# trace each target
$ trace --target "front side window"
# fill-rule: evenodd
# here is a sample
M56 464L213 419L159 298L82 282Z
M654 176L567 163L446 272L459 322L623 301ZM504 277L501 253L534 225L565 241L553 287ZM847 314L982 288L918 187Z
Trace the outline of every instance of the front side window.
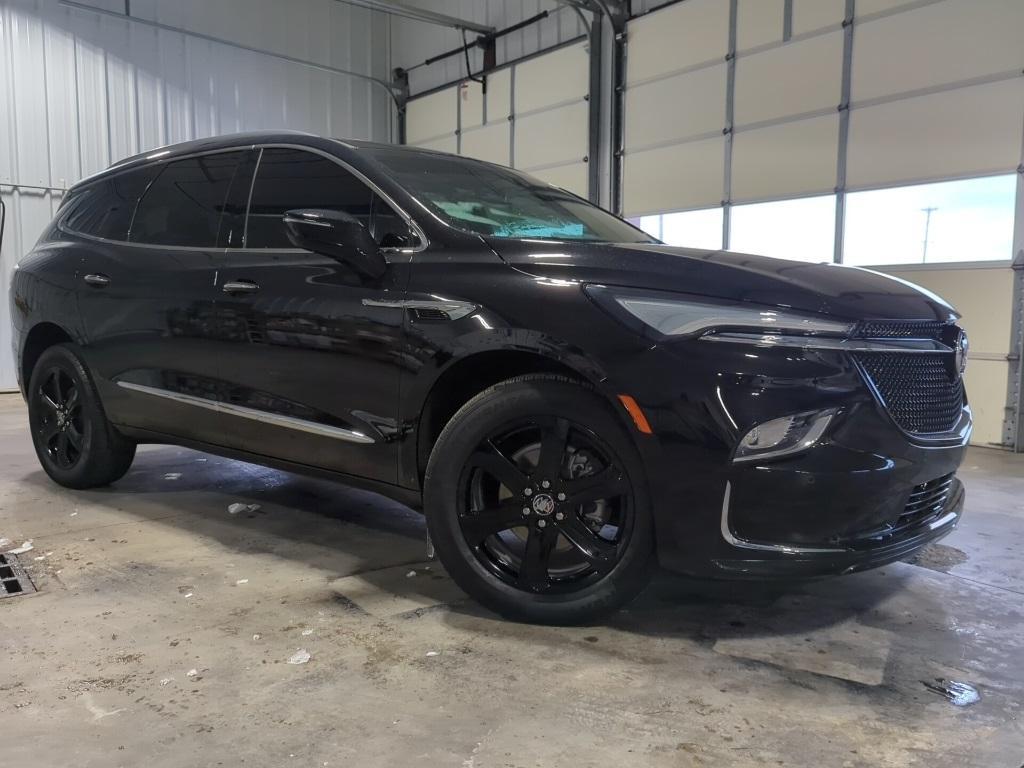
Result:
M133 242L173 246L216 247L228 194L233 177L240 160L246 155L245 150L198 156L166 164L140 202L132 224L129 239Z
M284 249L293 247L287 237L282 217L288 210L317 209L343 212L356 218L371 232L378 244L384 247L401 247L410 243L411 235L405 220L377 195L360 179L339 164L321 155L297 149L283 148L263 149L252 191L245 240L246 247Z
M159 169L149 166L102 179L80 190L73 191L63 205L67 207L68 214L63 224L69 230L88 235L114 240L126 240L130 223L138 201Z
M569 193L514 170L466 158L430 154L398 149L376 149L370 151L372 158L381 164L397 182L439 218L451 226L470 232L494 237L629 243L654 241L648 235L609 213Z

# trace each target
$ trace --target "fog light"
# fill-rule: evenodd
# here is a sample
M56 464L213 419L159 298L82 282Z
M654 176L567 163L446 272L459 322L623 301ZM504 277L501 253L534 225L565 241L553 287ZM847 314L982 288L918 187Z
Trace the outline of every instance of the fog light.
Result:
M838 413L838 409L827 409L790 415L759 424L750 430L740 441L733 458L737 462L768 459L793 454L810 448L821 438L834 416Z

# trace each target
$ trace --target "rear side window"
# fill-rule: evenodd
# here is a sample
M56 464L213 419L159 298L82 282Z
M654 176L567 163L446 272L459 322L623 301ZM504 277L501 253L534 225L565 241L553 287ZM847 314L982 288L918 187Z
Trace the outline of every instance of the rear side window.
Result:
M115 240L126 240L130 223L138 201L158 169L152 166L122 173L94 183L80 190L73 191L64 204L69 212L63 224L66 229L84 234Z
M369 229L374 194L366 184L338 164L323 156L300 150L280 148L269 148L264 150L259 162L250 204L245 243L247 248L291 248L282 219L287 210L307 208L322 209L345 212L357 218Z
M130 234L130 241L161 245L203 247L217 247L219 231L233 177L240 160L246 155L246 150L205 155L168 163L150 186L140 202L133 221Z

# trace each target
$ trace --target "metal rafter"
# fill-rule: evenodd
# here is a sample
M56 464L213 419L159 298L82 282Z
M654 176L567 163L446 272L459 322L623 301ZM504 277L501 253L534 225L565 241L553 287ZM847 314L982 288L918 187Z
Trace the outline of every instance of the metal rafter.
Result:
M390 0L335 0L346 4L426 23L485 34L490 34L496 31L495 27L448 15L429 10L409 6Z

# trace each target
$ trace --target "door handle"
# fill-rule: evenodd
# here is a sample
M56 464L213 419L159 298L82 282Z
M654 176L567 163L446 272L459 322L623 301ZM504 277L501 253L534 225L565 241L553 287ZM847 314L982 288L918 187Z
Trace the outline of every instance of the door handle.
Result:
M251 281L240 280L225 282L222 287L222 291L226 293L252 293L259 290L259 285Z
M95 274L88 274L83 277L84 282L90 285L98 287L102 287L106 286L111 282L109 277L103 274L93 273Z

